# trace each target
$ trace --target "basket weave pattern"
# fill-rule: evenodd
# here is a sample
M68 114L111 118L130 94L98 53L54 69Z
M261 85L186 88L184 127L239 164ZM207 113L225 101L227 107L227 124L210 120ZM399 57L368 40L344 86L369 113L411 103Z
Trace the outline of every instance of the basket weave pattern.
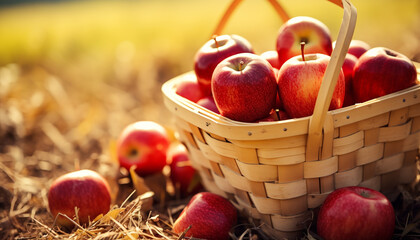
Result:
M318 161L306 161L305 154L309 124L309 117L272 123L241 124L237 122L225 120L226 129L211 128L217 124L207 119L204 124L193 124L188 114L183 114L181 106L171 101L166 101L168 108L175 113L175 121L180 140L184 142L188 148L193 166L198 170L207 189L231 199L241 209L253 218L260 219L270 227L285 232L299 231L306 227L302 224L311 216L308 210L320 206L328 194L338 188L346 186L363 186L386 192L398 185L411 183L416 177L420 143L420 85L408 89L350 107L328 112L324 125L321 155ZM229 129L241 128L244 134L230 133ZM254 139L257 134L270 135L267 139ZM196 112L190 112L197 115L206 110L196 106ZM192 104L174 95L171 100L177 99ZM176 86L177 79L172 79L172 86ZM189 77L194 77L193 73L188 73ZM245 135L252 139L246 141Z

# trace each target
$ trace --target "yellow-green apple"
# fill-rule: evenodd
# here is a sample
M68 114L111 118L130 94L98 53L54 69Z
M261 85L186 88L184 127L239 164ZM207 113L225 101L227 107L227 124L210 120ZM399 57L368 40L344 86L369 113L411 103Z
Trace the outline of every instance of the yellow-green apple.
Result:
M278 53L279 61L280 66L289 59L300 54L301 42L305 43L305 54L314 53L319 53L327 55L331 55L332 51L332 42L330 32L327 26L323 23L315 18L304 16L300 16L292 18L281 26L278 33L276 45L276 49Z
M196 78L184 78L182 81L177 84L176 89L176 94L177 94L191 101L196 102L205 96L203 94Z
M353 90L356 102L362 102L389 94L412 86L417 84L417 74L415 66L409 58L402 54L387 48L381 47L375 47L364 53L358 60L354 69L353 82Z
M280 65L277 51L273 50L268 50L270 51L266 51L259 55L261 56L269 62L273 68L279 69L280 67Z
M213 193L207 192L202 192L193 196L187 206L183 210L173 225L174 232L179 234L184 232L188 227L192 226L185 234L186 237L191 237L210 240L218 240L229 239L229 232L236 223L237 221L237 209L226 199Z
M249 53L240 53L227 58L218 64L214 71L212 79L212 90L214 99L220 114L231 119L244 122L252 122L267 117L275 105L277 91L276 86L276 80L272 66L265 59L258 55Z
M206 108L218 114L220 114L219 110L218 110L214 100L212 96L208 96L201 99L197 102L197 104Z
M344 107L356 104L355 103L353 91L352 80L353 76L354 68L358 60L354 55L347 53L345 57L344 62L342 67L345 79L345 96L343 106Z
M351 40L349 47L348 52L349 53L353 55L358 58L365 53L365 52L371 48L370 45L363 41L359 40Z
M117 154L120 166L129 170L134 165L136 173L143 176L160 172L166 164L167 149L168 149L170 142L169 137L164 127L157 123L152 121L138 121L125 127L121 133L117 141Z
M182 143L178 142L173 142L170 146L167 153L167 161L171 169L170 174L170 178L175 187L179 187L181 197L186 197L193 194L197 193L202 187L199 180L198 173L192 166L190 160L187 149Z
M69 229L73 227L74 225L69 219L59 214L60 213L66 215L77 222L75 218L75 208L78 208L77 216L78 218L79 224L84 225L95 219L100 214L104 214L108 212L110 208L111 200L110 188L108 182L100 175L96 172L91 170L79 170L61 176L53 181L48 193L48 202L50 211L54 218L56 218L56 223L61 226Z
M312 115L318 94L326 68L330 60L330 56L322 54L302 54L302 56L295 56L285 62L279 71L278 76L278 88L284 109L291 118L298 118ZM342 69L341 71L335 87L329 109L331 110L341 108L343 104L345 92L345 81Z
M338 189L328 195L320 209L317 219L317 232L324 240L343 240L358 239L362 240L379 239L391 239L394 231L395 223L395 218L393 206L387 198L381 193L372 189L361 187L353 186Z
M240 53L248 52L253 54L253 49L249 41L242 37L237 35L219 35L221 36L216 36L212 39L208 40L197 52L194 59L194 71L197 78L200 86L204 95L208 96L211 95L211 80L213 72L218 63L219 63L224 59L230 56Z

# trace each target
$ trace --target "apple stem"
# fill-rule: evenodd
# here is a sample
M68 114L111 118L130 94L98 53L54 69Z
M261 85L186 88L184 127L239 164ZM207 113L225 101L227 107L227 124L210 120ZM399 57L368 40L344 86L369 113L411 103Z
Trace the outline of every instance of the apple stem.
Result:
M242 59L239 63L239 71L242 71L243 69L244 62Z
M301 46L301 50L302 60L305 61L304 52L305 43L303 40L300 44Z
M219 45L216 38L217 38L217 35L213 35L213 37L212 37L215 42L216 48L219 48Z

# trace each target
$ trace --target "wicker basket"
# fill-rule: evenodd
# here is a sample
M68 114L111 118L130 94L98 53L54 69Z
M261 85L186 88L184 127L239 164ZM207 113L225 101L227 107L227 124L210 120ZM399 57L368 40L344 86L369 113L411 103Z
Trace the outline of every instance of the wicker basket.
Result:
M195 78L194 72L189 72L168 81L162 87L165 105L174 115L176 128L180 138L188 147L193 165L199 172L207 190L225 196L253 219L263 222L266 230L278 237L296 237L307 227L306 223L312 218L311 210L320 206L330 192L340 187L360 185L385 192L393 189L399 184L411 183L416 178L420 144L420 85L362 103L336 110L327 111L333 90L353 33L356 19L356 10L349 1L343 0L344 15L337 42L323 80L314 111L313 116L275 122L245 123L231 120L214 113L176 94L175 90L178 82L186 78Z

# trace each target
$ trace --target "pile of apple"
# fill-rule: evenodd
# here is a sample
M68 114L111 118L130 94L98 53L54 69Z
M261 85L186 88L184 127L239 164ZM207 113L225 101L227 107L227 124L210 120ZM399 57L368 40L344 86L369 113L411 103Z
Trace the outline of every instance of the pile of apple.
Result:
M194 195L189 203L183 210L174 224L173 229L175 233L208 239L228 239L229 232L237 220L237 209L226 199L210 192L200 192L202 188L200 182L195 181L196 170L191 165L186 147L181 143L172 139L167 129L155 122L149 121L139 121L126 126L121 133L117 142L117 154L120 167L129 170L133 169L139 177L145 177L155 174L162 174L163 167L170 165L170 179L180 192L180 196L184 198ZM54 180L49 188L48 197L49 209L55 219L55 223L65 229L70 230L76 225L87 225L97 219L99 215L104 215L110 210L112 189L106 179L96 172L84 169L65 174Z
M319 89L334 46L329 30L326 25L316 19L310 17L300 16L291 19L282 25L279 30L276 42L276 50L271 50L258 55L254 51L250 43L244 38L237 35L227 35L215 36L204 44L195 55L194 68L196 79L187 79L177 85L176 93L202 106L233 120L245 122L273 121L312 115ZM413 63L405 56L392 50L382 47L371 48L367 43L359 40L352 40L334 91L329 110L341 108L382 96L410 87L418 83L416 69Z

